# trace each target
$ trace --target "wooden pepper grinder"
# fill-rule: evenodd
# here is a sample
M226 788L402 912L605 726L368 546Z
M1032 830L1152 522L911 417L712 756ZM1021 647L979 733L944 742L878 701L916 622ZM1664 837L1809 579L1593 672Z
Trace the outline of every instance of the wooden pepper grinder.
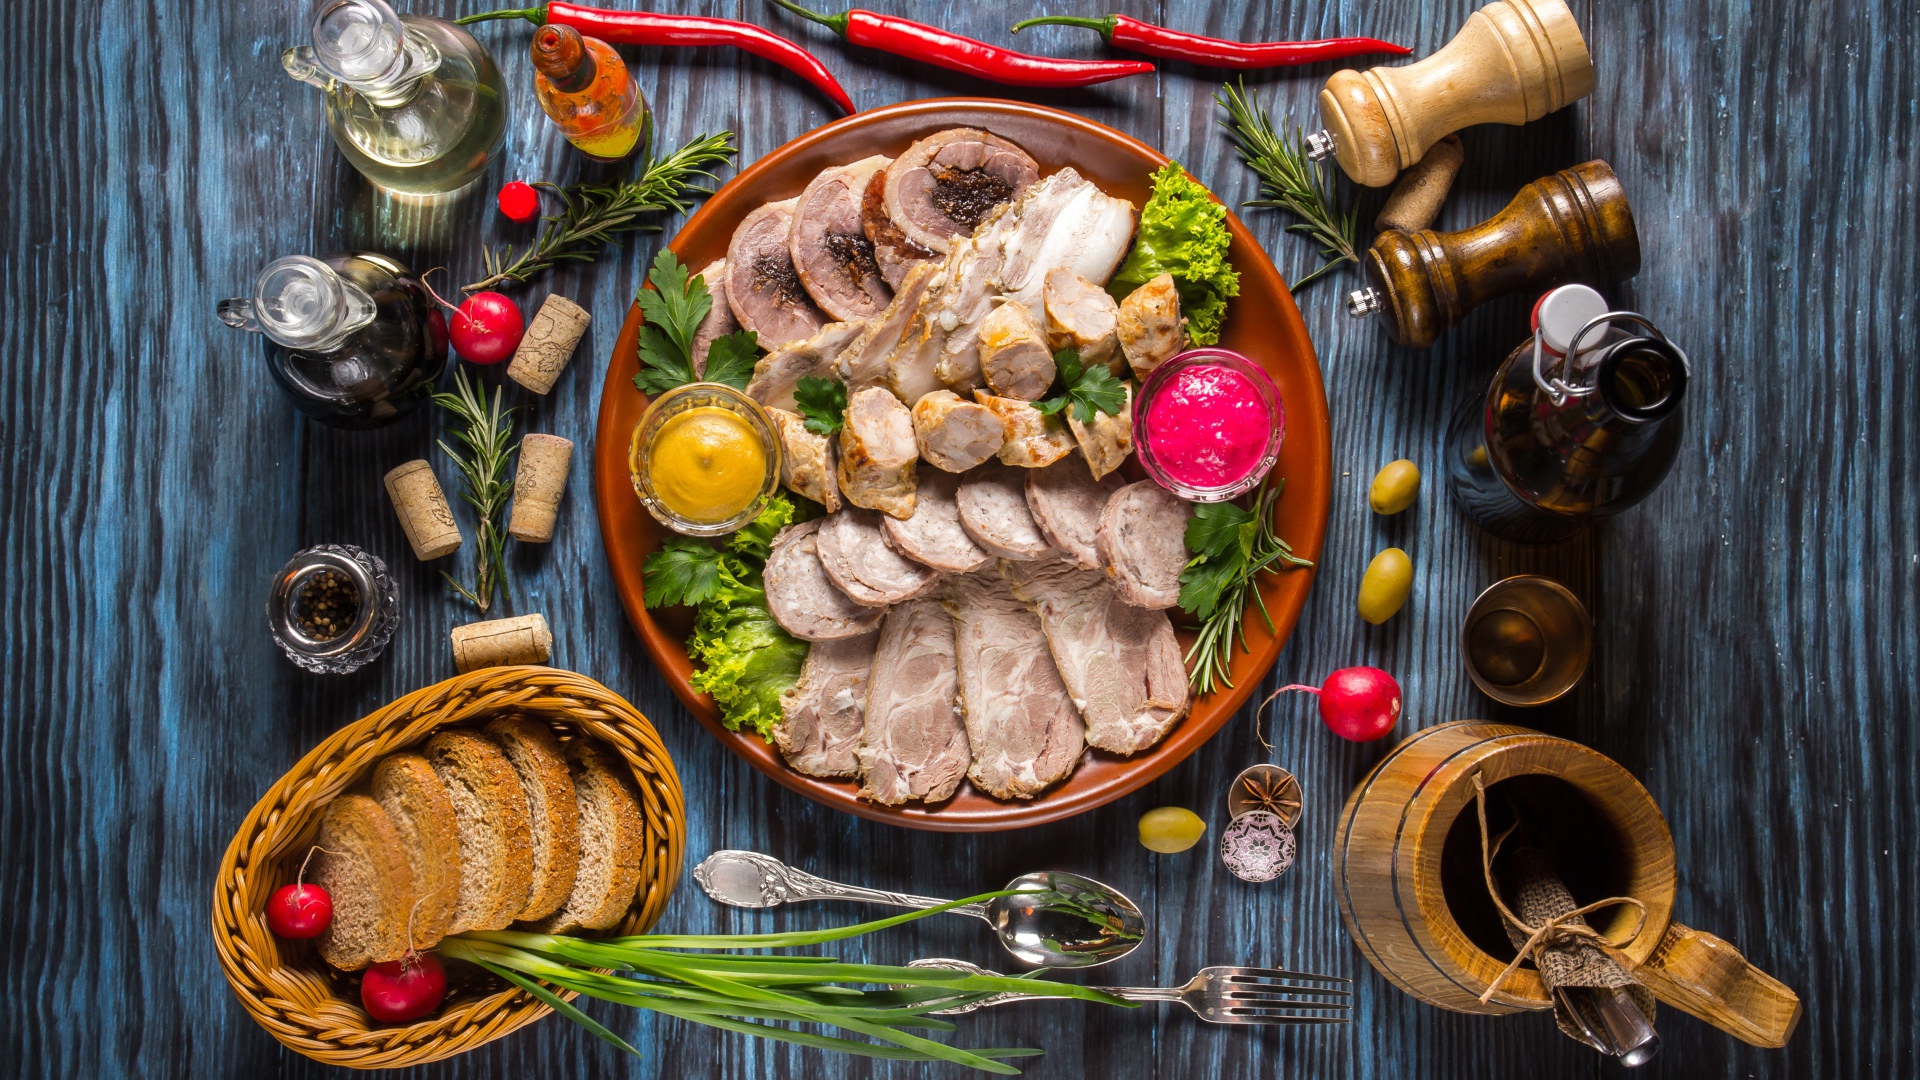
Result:
M1349 294L1347 311L1356 318L1384 312L1393 341L1417 349L1431 346L1441 331L1459 322L1470 311L1495 298L1516 293L1538 294L1558 285L1578 282L1599 286L1633 277L1640 267L1639 241L1631 209L1617 178L1606 162L1595 160L1527 184L1507 207L1481 224L1455 232L1386 230L1375 239L1365 264L1369 287Z
M1500 0L1475 12L1448 46L1422 61L1403 67L1339 71L1329 78L1319 98L1325 130L1306 137L1310 156L1317 160L1333 155L1353 181L1372 188L1392 184L1400 172L1419 161L1429 147L1450 133L1481 123L1525 124L1591 94L1594 84L1592 62L1581 32L1564 0Z

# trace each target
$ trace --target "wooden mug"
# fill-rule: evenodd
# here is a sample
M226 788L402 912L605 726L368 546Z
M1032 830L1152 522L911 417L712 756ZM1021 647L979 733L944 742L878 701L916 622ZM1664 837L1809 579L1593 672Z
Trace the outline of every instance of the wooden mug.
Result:
M1575 902L1586 904L1611 896L1633 896L1645 905L1645 919L1630 941L1603 949L1661 1000L1757 1047L1782 1047L1800 1018L1799 999L1790 989L1751 965L1730 943L1674 922L1675 852L1667 824L1647 791L1616 762L1580 744L1515 726L1468 719L1421 730L1392 750L1355 790L1336 828L1333 870L1338 903L1350 935L1376 970L1398 987L1424 1002L1454 1011L1493 1015L1552 1008L1547 989L1533 966L1515 969L1485 1003L1480 1000L1514 953L1484 884L1473 778L1524 808L1528 821L1545 831ZM1632 930L1636 914L1629 904L1590 915L1592 928L1613 941Z

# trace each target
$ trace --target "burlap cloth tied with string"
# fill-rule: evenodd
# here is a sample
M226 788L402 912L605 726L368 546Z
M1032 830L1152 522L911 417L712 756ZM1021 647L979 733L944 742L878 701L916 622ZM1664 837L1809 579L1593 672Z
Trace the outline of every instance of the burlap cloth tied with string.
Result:
M1637 936L1645 920L1645 906L1632 897L1612 897L1583 906L1577 905L1546 852L1524 846L1511 851L1504 866L1505 896L1491 869L1497 853L1518 822L1489 843L1484 780L1474 776L1486 886L1502 918L1504 932L1517 951L1515 959L1491 982L1479 999L1486 1002L1522 964L1531 958L1552 999L1556 1024L1568 1037L1606 1053L1608 1048L1595 1043L1552 991L1559 987L1622 988L1651 1025L1655 1018L1656 1001L1651 992L1599 947L1600 942L1619 949ZM1584 916L1601 908L1632 905L1641 916L1618 940L1610 940L1588 925Z

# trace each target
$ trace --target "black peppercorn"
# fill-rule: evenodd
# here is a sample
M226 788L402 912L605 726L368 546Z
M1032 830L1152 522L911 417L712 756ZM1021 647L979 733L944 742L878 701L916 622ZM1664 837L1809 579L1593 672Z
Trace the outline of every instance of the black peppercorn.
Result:
M347 632L357 619L360 607L360 598L351 581L340 573L329 570L311 576L302 584L293 606L294 623L301 634L314 641L329 641Z

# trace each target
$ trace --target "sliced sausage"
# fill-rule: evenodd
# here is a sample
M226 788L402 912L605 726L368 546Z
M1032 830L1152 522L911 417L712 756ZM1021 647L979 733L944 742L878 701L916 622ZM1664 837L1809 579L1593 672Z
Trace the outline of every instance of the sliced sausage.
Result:
M1125 481L1113 475L1096 481L1085 462L1074 455L1042 468L1026 470L1025 495L1030 512L1044 537L1081 568L1094 569L1101 565L1095 549L1095 541L1102 513L1111 496L1125 485Z
M875 155L849 165L826 169L807 185L796 205L789 243L792 260L802 284L818 306L832 318L842 321L872 319L885 308L893 293L878 264L873 245L862 226L861 207L868 181L890 163L889 157Z
M911 242L934 252L947 253L954 238L971 234L995 207L1016 199L1040 176L1036 161L1019 145L979 129L953 128L916 141L887 167L882 193L886 214Z
M918 455L910 411L885 388L873 387L852 394L841 435L838 475L842 496L853 505L881 511L901 520L913 516L915 500L915 465Z
M1119 305L1117 327L1118 339L1128 363L1139 378L1144 379L1163 362L1186 348L1185 320L1181 317L1179 293L1170 274L1162 274L1136 289Z
M856 604L831 581L818 554L819 518L782 530L772 545L763 576L768 607L775 620L793 636L810 641L840 640L868 632L879 626L885 610Z
M912 409L915 436L921 457L938 468L953 473L964 472L982 463L999 451L1006 438L1005 424L994 411L980 404L966 401L950 391L942 389L922 396Z
M1044 278L1044 304L1048 342L1052 350L1074 349L1084 364L1106 363L1116 375L1126 375L1126 364L1120 349L1117 331L1119 309L1116 300L1103 288L1063 267L1050 270Z
M962 481L956 497L963 530L981 547L995 555L1015 561L1032 561L1058 553L1038 528L1028 508L1022 472L1004 465L989 464L968 474Z
M1096 557L1121 600L1136 607L1157 609L1176 606L1180 589L1179 578L1189 558L1184 537L1192 506L1150 480L1130 484L1113 494L1102 513L1095 541Z
M760 347L770 350L811 337L829 320L808 295L794 266L788 242L797 198L768 204L749 213L735 230L727 250L725 296L737 322L757 334Z
M696 330L691 343L691 358L695 375L704 375L707 356L713 341L737 331L740 327L726 299L726 262L721 258L703 268L698 275L706 285L712 304L708 314Z
M902 520L886 517L881 520L882 531L890 545L900 552L932 568L949 573L969 573L990 563L994 556L974 542L962 525L957 497L962 481L956 474L935 470L920 473L915 511L912 517Z
M992 311L981 325L979 350L982 374L989 387L999 396L1030 401L1043 398L1057 376L1056 366L1040 323L1026 306L1009 300Z
M825 518L819 530L818 553L829 577L852 601L870 607L884 607L926 594L938 585L941 575L935 569L901 555L886 543L881 529L882 514L851 507Z
M996 396L977 390L974 395L978 403L993 411L1004 422L1005 440L998 452L999 460L1005 464L1028 468L1045 467L1073 452L1076 444L1071 433L1059 417L1044 414L1027 401Z
M769 408L767 412L782 445L781 464L782 481L788 489L819 504L830 514L842 505L836 479L832 442L829 438L807 430L803 417L780 408Z

